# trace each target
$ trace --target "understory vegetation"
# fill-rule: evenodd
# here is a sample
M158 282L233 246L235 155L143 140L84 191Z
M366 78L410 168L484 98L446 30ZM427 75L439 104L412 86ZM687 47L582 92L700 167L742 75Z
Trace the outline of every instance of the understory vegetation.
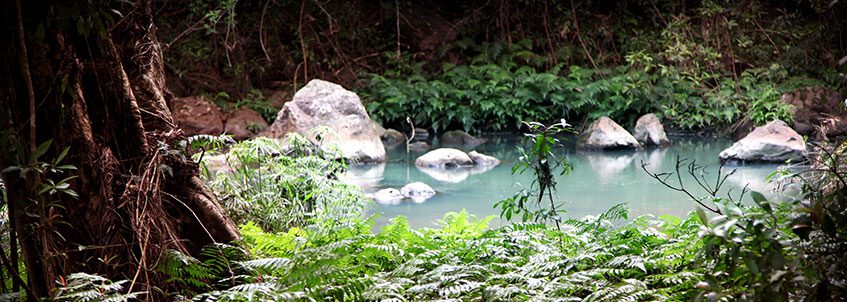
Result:
M675 130L709 131L762 124L775 119L792 120L791 108L779 101L781 94L800 87L821 86L845 92L844 37L847 1L614 1L516 1L449 1L423 4L412 1L355 2L333 5L316 2L263 2L221 0L213 1L192 1L186 10L180 3L166 3L161 26L174 87L179 95L210 94L222 103L256 108L269 120L274 117L266 99L270 91L281 90L289 97L312 78L333 81L360 93L371 115L388 127L403 128L409 116L418 125L438 131L456 129L476 132L517 130L523 121L554 122L563 117L577 125L605 114L626 126L643 113L658 113ZM292 11L300 14L274 14L273 11Z
M680 130L700 130L728 126L745 119L755 125L761 125L775 119L791 122L793 115L791 107L780 100L782 94L804 86L828 86L822 81L790 75L782 65L774 64L768 67L747 69L735 78L731 74L701 70L686 71L663 62L660 57L641 51L628 54L624 65L600 69L559 64L547 69L545 56L531 52L531 40L509 46L498 44L485 44L473 48L481 54L470 59L471 65L445 64L440 71L428 75L421 70L424 63L399 63L396 68L380 74L370 74L367 83L359 92L373 117L389 125L401 125L407 116L427 123L436 131L461 127L467 131L500 131L517 129L522 121L530 120L550 122L565 118L570 121L591 120L605 115L625 125L632 125L640 115L654 112L664 117L668 126Z
M648 174L671 189L687 191L685 185L704 185L710 195L694 198L702 205L685 217L645 215L629 219L625 203L597 215L561 221L561 226L532 222L515 222L492 230L487 224L493 217L480 218L464 211L447 213L436 228L412 229L406 217L396 217L375 233L372 219L361 215L368 204L359 190L335 179L344 167L341 162L324 159L319 152L300 149L271 140L257 139L228 146L228 165L206 173L211 189L222 198L229 214L241 223L242 243L207 245L197 258L172 250L160 260L157 270L171 277L173 288L163 289L173 300L212 301L349 300L382 301L419 301L442 300L481 301L608 301L703 300L789 301L803 297L814 300L844 299L844 255L843 200L845 194L843 153L847 145L825 148L812 168L798 173L785 171L773 174L801 193L798 199L771 201L755 191L721 195L720 184L729 173L721 166L714 175L694 162L678 162L676 171ZM61 292L60 301L83 301L82 296L116 297L143 294L116 290L124 281L113 282L88 275L73 275ZM699 177L695 184L674 183L675 173L690 173ZM205 145L221 139L206 138L205 142L195 140L191 145ZM739 202L745 193L752 197L753 203ZM203 159L207 165L215 164L208 152ZM706 176L718 179L710 186ZM273 178L275 186L264 183Z

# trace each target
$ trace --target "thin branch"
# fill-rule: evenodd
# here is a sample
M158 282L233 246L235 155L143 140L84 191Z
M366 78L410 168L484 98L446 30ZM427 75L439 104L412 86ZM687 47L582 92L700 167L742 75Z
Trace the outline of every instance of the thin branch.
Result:
M268 6L271 1L272 0L267 0L264 5L262 11L260 18L259 27L259 40L262 51L269 63L271 62L271 58L270 58L264 43L264 21L266 13Z
M684 183L681 178L680 168L684 160L681 160L677 155L675 166L675 173L655 173L651 172L646 168L649 163L645 163L642 159L641 164L642 170L650 176L658 181L663 185L675 191L682 192L688 196L702 207L716 214L722 214L720 210L708 206L702 202L702 198L697 198L688 190L684 187ZM677 177L678 186L674 186L666 180L675 174Z

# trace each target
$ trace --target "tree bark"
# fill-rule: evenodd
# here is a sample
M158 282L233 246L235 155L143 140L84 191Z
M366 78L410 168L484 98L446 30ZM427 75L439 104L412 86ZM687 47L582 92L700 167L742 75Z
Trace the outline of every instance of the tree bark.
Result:
M196 254L206 244L237 240L240 236L235 226L224 214L218 202L199 179L197 166L179 145L184 136L175 125L169 107L173 98L165 86L162 55L151 16L149 0L142 0L134 4L93 1L37 1L22 3L20 19L11 3L2 4L3 32L10 42L22 38L25 43L5 43L0 58L0 102L8 121L3 127L1 168L19 165L21 160L32 156L35 148L31 146L15 152L6 147L16 144L29 145L29 140L43 142L53 138L52 147L38 161L50 162L66 147L71 148L64 163L76 166L70 187L80 196L38 193L40 182L69 177L47 172L35 178L20 179L17 173L3 173L17 233L26 235L19 238L29 280L27 287L38 297L49 297L61 276L81 271L132 281L132 288L151 292L165 280L154 271L155 265L167 249ZM29 113L30 91L35 101L34 116ZM21 20L23 36L11 26ZM31 67L29 75L24 72L26 63ZM34 89L26 88L30 80Z

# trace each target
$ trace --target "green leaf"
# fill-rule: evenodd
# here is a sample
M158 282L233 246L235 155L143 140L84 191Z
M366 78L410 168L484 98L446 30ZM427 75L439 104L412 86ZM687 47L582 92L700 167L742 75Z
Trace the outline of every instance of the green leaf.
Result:
M31 162L37 162L38 158L44 154L48 150L52 143L52 139L46 141L37 147L33 154L32 159L31 157Z
M759 192L755 191L751 191L750 194L753 200L763 209L770 214L774 214L771 206L767 199L764 195Z
M709 226L708 221L708 219L703 209L697 206L696 211L699 218L699 219L703 225L708 227Z

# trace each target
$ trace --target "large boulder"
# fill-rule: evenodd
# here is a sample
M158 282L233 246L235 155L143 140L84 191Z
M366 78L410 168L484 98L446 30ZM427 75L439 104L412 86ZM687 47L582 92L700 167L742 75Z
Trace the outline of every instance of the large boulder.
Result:
M422 182L414 182L406 185L399 190L404 197L412 199L415 203L420 203L436 195L436 191L428 185Z
M245 139L253 137L258 133L268 128L268 124L259 113L251 109L242 107L233 111L228 115L224 131L229 134L233 135L237 139Z
M297 92L291 101L285 103L274 122L263 135L274 138L281 138L290 133L299 133L314 143L331 152L336 147L344 158L352 162L361 163L385 162L387 158L384 146L369 116L357 95L336 84L320 80L312 80ZM324 133L319 140L314 130L317 127L328 127L331 133Z
M636 149L642 148L639 142L626 130L608 117L601 117L593 122L583 134L578 143L579 149L598 150Z
M783 162L787 160L792 160L796 161L805 159L806 147L803 138L783 121L776 120L755 129L745 137L721 152L719 156L722 161L763 162Z
M174 100L174 110L173 115L174 119L186 135L195 135L199 134L218 135L224 131L224 115L218 106L201 96L194 96L190 97L178 98Z
M440 142L445 145L460 146L469 148L473 148L486 142L488 140L484 139L477 138L471 135L464 131L458 130L451 130L453 131L448 131L442 134Z
M637 121L634 130L633 136L643 145L652 145L662 147L670 146L670 140L669 140L662 124L659 118L655 114L651 113L641 116Z
M806 87L782 95L781 101L792 106L794 116L793 127L797 132L803 135L810 135L817 134L820 138L824 138L828 136L835 136L847 134L847 111L842 103L844 99L838 92L820 87Z
M417 158L414 164L418 167L427 168L452 169L463 167L469 167L474 166L473 160L463 151L451 148L440 148L429 152Z

